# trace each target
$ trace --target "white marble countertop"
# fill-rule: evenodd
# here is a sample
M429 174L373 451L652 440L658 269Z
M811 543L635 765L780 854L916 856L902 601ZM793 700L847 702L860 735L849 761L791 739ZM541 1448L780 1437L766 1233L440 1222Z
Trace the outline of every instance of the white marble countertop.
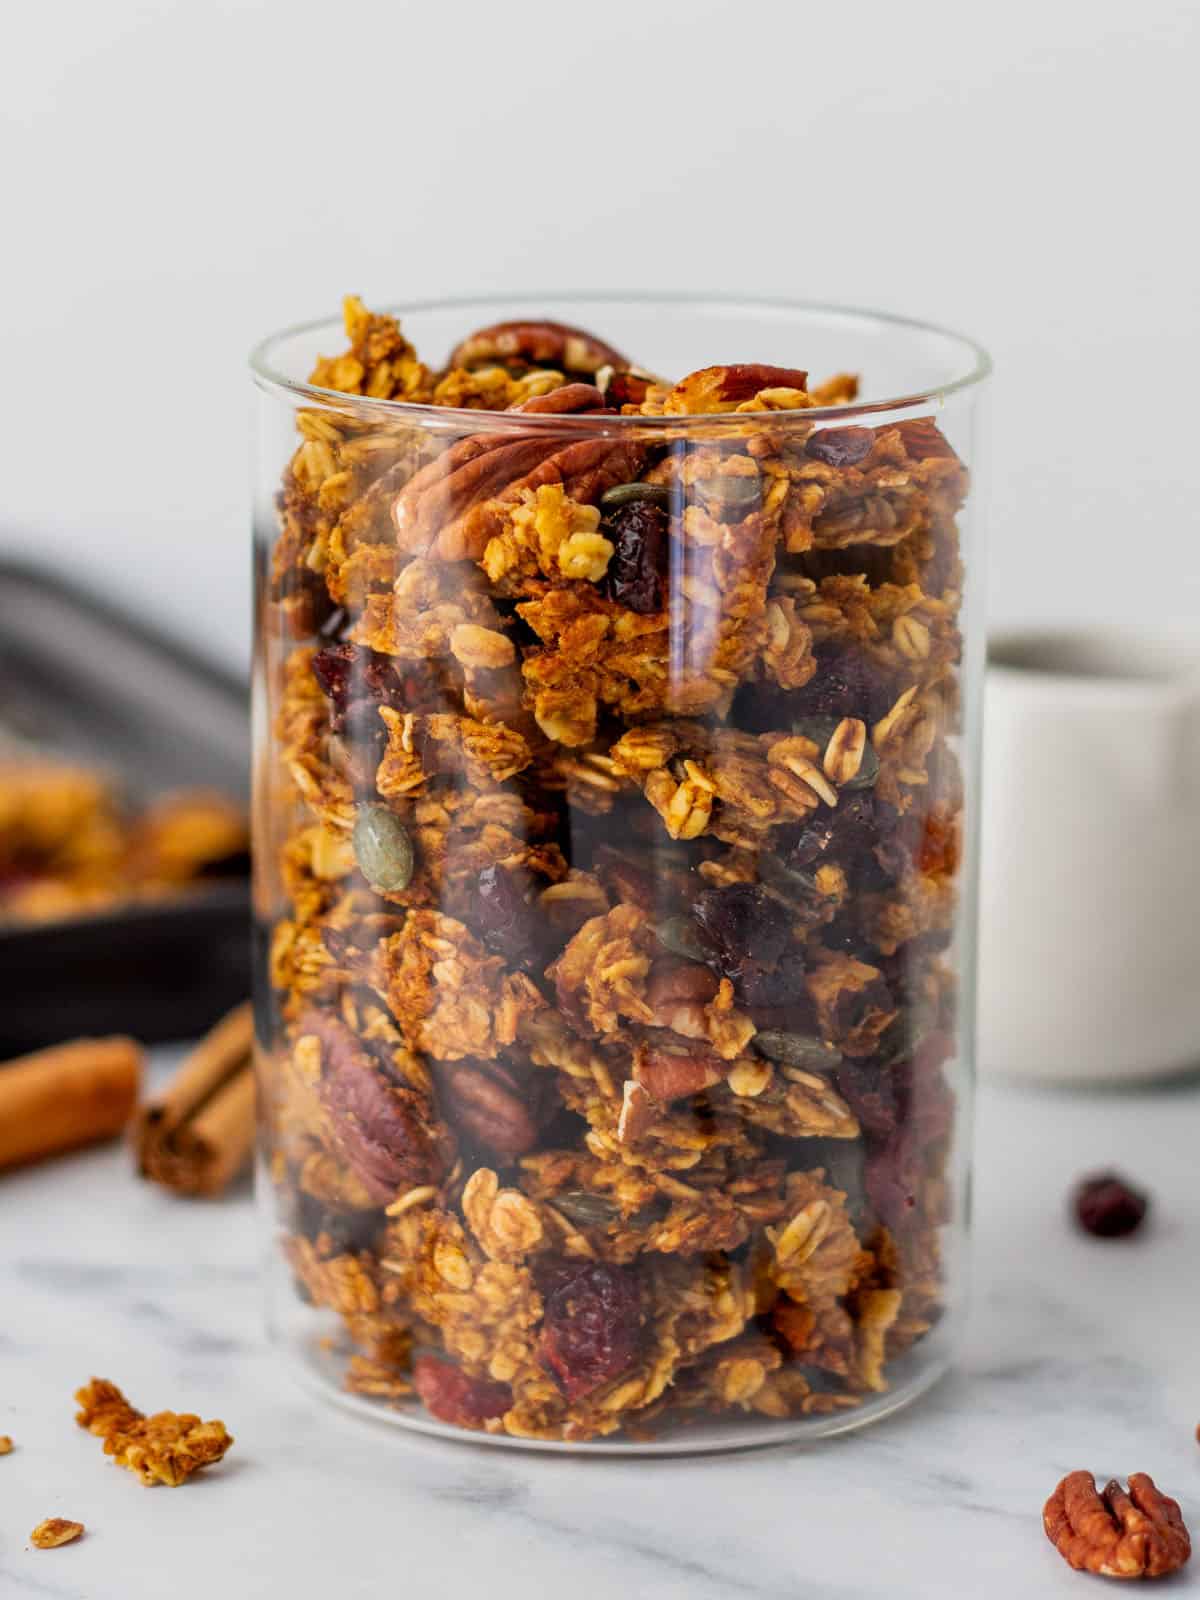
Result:
M125 1152L110 1147L0 1178L0 1428L17 1446L0 1464L0 1595L5 1600L250 1600L301 1597L514 1600L518 1596L637 1600L847 1600L1081 1596L1099 1583L1071 1573L1041 1535L1040 1505L1064 1471L1083 1466L1106 1476L1148 1470L1200 1532L1200 1453L1192 1433L1200 1412L1200 1185L1196 1182L1200 1084L1094 1096L990 1086L980 1097L974 1314L962 1367L915 1407L871 1429L808 1447L733 1456L635 1462L521 1455L415 1438L311 1401L262 1340L255 1221L248 1188L217 1204L182 1203L131 1179ZM72 1391L94 1372L125 1385L136 1403L222 1416L238 1439L227 1461L177 1493L143 1488L72 1423ZM1077 1236L1065 1220L1063 1194L1077 1173L1115 1160L1154 1191L1154 1221L1136 1241L1104 1243ZM28 1547L29 1529L52 1514L85 1522L81 1543L45 1553ZM1200 1560L1167 1590L1200 1583Z

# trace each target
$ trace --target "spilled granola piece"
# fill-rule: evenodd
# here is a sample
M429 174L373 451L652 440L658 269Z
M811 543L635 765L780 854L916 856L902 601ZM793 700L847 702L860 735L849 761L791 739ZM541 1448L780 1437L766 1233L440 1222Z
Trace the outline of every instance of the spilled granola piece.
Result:
M78 1424L103 1440L105 1453L137 1475L145 1486L179 1486L198 1470L220 1461L234 1441L221 1421L204 1422L197 1415L162 1412L148 1416L131 1406L118 1387L107 1380L94 1378L74 1395L80 1409L75 1416Z
M30 1535L31 1544L37 1549L52 1549L77 1540L86 1532L83 1523L58 1517L44 1520L33 1529Z

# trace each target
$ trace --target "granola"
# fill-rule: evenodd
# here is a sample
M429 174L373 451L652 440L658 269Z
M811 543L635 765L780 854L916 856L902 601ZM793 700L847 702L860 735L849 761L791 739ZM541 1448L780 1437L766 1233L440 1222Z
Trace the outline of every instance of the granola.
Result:
M220 1461L234 1441L220 1421L203 1422L198 1415L163 1412L147 1416L132 1406L114 1383L94 1378L74 1395L80 1409L76 1416L77 1423L103 1440L105 1453L136 1474L144 1485L179 1486L196 1471Z
M503 323L466 335L440 371L421 362L394 320L346 301L347 350L312 373L330 403L298 411L299 443L284 475L266 593L267 679L276 737L261 869L277 1039L263 1066L264 1111L284 1252L302 1297L340 1319L348 1389L486 1435L578 1442L623 1432L642 1439L697 1418L824 1418L887 1390L895 1364L930 1332L942 1310L939 1230L948 1217L956 979L946 950L955 926L962 806L958 757L961 568L956 517L968 490L967 470L931 416L842 426L827 411L856 397L856 379L753 364L703 369L674 384L644 371L594 335L555 323ZM415 413L376 400L458 408L455 434ZM470 426L462 411L513 413Z
M92 915L129 901L157 900L202 884L214 876L243 870L248 843L246 819L238 806L221 794L203 790L169 792L137 814L130 811L107 776L96 769L38 757L0 761L0 925Z
M37 1549L48 1549L55 1548L79 1539L85 1532L84 1524L64 1518L55 1517L44 1520L33 1529L30 1535L31 1544Z

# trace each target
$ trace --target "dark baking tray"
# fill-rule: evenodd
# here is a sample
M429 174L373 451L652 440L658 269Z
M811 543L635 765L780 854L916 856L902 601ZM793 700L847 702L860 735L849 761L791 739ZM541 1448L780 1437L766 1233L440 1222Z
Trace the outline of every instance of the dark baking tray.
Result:
M212 786L246 802L250 756L247 684L153 629L62 579L20 562L0 561L0 734L28 742L40 752L97 765L114 775L135 805L175 787ZM80 1034L125 1031L149 1043L195 1036L250 992L250 882L244 877L217 881L176 898L53 923L0 928L0 1056L15 1054Z

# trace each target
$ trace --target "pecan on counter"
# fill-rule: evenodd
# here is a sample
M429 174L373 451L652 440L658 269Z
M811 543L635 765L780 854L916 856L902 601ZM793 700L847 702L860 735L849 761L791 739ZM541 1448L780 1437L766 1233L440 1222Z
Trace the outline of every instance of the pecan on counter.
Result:
M1162 1577L1178 1569L1190 1559L1191 1543L1177 1501L1160 1493L1149 1474L1131 1473L1126 1490L1114 1479L1099 1493L1092 1473L1076 1470L1062 1480L1044 1506L1043 1521L1046 1535L1071 1567L1103 1576L1125 1579Z
M336 1352L351 1393L481 1435L546 1442L668 1437L677 1424L837 1418L887 1391L943 1314L942 1227L949 1213L956 977L950 950L961 856L959 534L968 472L935 420L829 416L857 394L852 376L817 384L795 366L739 362L659 379L589 331L531 318L466 332L440 370L421 361L396 322L347 301L348 348L315 369L327 405L300 410L266 596L275 741L270 975L279 1023L266 1062L269 1173L296 1292L345 1330ZM155 1420L117 1410L106 1427L126 1460Z

